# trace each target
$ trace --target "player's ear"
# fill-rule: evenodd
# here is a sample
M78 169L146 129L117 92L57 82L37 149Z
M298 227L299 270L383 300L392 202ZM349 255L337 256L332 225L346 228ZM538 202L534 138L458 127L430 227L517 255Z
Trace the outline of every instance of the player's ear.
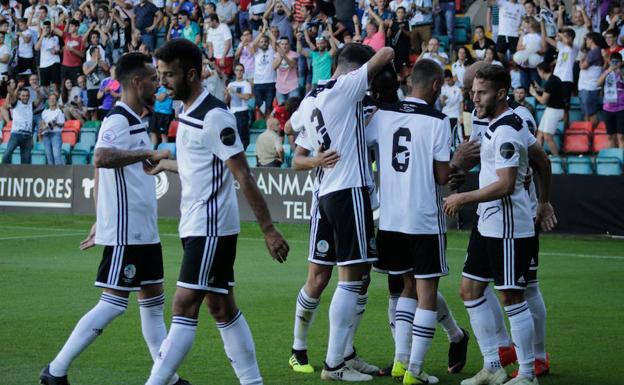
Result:
M186 77L189 82L193 82L198 76L197 70L193 68L192 68L190 69L189 69L186 75Z

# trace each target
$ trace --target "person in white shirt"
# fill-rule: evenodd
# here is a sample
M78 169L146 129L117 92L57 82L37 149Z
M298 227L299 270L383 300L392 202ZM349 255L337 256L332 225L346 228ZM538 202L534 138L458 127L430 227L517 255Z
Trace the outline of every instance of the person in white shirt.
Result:
M490 4L498 5L499 9L499 19L498 34L496 42L496 47L499 59L502 63L507 61L507 54L508 50L512 56L516 51L521 23L525 12L524 6L516 0L490 0Z
M444 67L449 61L448 55L444 51L440 49L440 44L438 38L432 37L434 38L429 39L428 44L425 46L423 42L422 53L418 58L418 60L426 59L430 59L436 62L440 67Z
M0 31L0 76L8 75L9 68L9 64L11 60L11 50L9 46L6 42L6 34Z
M51 25L50 21L44 21L42 27L42 33L37 42L35 48L40 54L40 60L39 69L42 86L47 87L51 84L55 85L57 90L59 90L61 81L60 70L60 64L61 60L60 55L61 51L59 37L51 33Z
M27 19L21 19L18 24L19 30L17 36L19 40L17 53L18 55L18 61L17 70L19 74L31 74L35 68L34 57L34 47L35 41L34 34L28 27L28 23Z
M473 59L469 51L466 47L462 46L457 48L457 60L452 64L451 69L453 77L457 85L461 88L463 87L463 79L466 67L472 63Z
M58 105L58 95L53 93L48 96L48 108L44 109L40 123L39 132L43 139L46 155L47 164L52 165L62 165L66 162L63 162L61 151L62 143L61 133L65 122L65 117L63 112Z
M265 25L249 47L249 49L254 56L254 67L253 90L256 107L262 108L264 104L264 109L263 114L265 118L271 115L273 100L276 94L276 90L275 86L276 80L276 71L273 67L273 63L275 55L275 37L272 33L268 32L268 29Z
M444 70L444 83L441 88L440 101L442 108L442 112L449 118L450 124L450 128L454 130L457 124L461 124L461 119L463 108L463 91L455 81L453 75L449 69Z
M8 107L9 105L12 119L11 135L2 159L2 164L10 164L14 150L18 147L20 148L20 157L21 164L29 164L31 152L33 144L33 112L34 106L41 103L40 97L40 93L36 91L36 100L32 103L30 92L28 88L15 87L14 83L10 83L7 87L7 100L5 104L2 108L4 117L8 116Z
M243 65L239 63L234 67L235 80L231 81L226 88L226 100L229 104L230 110L234 115L236 119L237 130L242 143L245 150L249 144L249 122L250 120L248 102L252 95L252 91L250 83L244 79L245 69Z
M233 69L234 53L232 46L232 35L229 27L224 22L220 22L218 17L215 13L208 15L208 23L209 27L207 33L207 37L206 41L208 50L208 57L216 59L216 65L220 67L221 71L228 76L232 74Z
M527 28L528 32L521 31L516 51L513 55L513 59L517 64L521 66L521 84L526 90L535 81L539 81L539 77L537 73L536 67L544 61L544 57L539 53L542 49L542 38L540 32L540 23L532 17L524 17L522 25Z

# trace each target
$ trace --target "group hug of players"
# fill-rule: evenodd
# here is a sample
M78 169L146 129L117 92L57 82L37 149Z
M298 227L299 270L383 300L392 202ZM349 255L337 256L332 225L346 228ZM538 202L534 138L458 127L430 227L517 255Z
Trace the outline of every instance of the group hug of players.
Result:
M448 372L457 373L465 366L469 333L458 326L438 289L439 278L447 275L445 215L455 215L461 206L478 202L478 223L471 235L461 283L461 295L484 360L483 369L461 384L537 384L537 376L548 372L549 362L544 349L545 309L537 284L538 228L548 232L557 222L549 202L550 162L533 136L535 123L507 100L510 78L503 68L480 63L467 70L464 84L470 89L475 108L471 141L461 144L451 158L451 128L447 117L434 108L444 80L442 69L433 61L421 60L414 66L411 77L411 95L402 102L396 97L398 86L391 64L395 52L388 47L375 52L361 44L347 44L338 54L334 75L307 94L285 129L298 132L294 168L317 170L310 233L308 280L297 296L292 354L289 363L295 372L314 373L307 356L307 334L335 264L339 279L329 309L329 337L321 379L343 381L368 381L385 371L365 362L356 352L352 342L366 306L371 267L388 275L389 300L388 315L395 342L395 358L389 374L407 384L434 384L439 380L424 371L425 357L439 322L450 340ZM218 327L226 353L241 385L262 384L251 332L234 299L234 263L239 222L234 178L255 214L273 259L285 262L290 247L273 224L266 205L250 173L232 113L201 86L202 51L184 39L174 39L157 51L158 73L148 57L135 53L123 55L116 65L123 91L121 100L104 120L95 149L97 221L81 247L105 246L95 285L104 289L100 300L78 323L58 355L39 373L42 385L67 385L69 365L110 323L127 309L129 292L138 291L142 331L154 363L146 385L183 385L191 383L175 374L194 342L201 303L205 302ZM163 318L164 305L162 255L158 234L154 174L164 171L178 172L182 185L179 232L183 247L183 258L173 304L173 319L168 333ZM153 151L140 115L143 105L151 105L159 80L181 103L175 161L168 151ZM480 163L479 189L443 197L443 185L460 186L467 170ZM491 281L501 293L512 331L509 338L498 299L488 285ZM373 148L380 182L375 188L368 149ZM519 368L509 381L505 366L518 360ZM379 206L379 224L376 236L372 211ZM530 176L534 169L539 199Z

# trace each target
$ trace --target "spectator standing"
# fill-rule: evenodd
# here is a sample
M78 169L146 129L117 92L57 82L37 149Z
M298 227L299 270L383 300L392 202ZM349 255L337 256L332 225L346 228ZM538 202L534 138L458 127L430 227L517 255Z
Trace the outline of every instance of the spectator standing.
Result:
M263 19L264 15L267 5L267 0L251 0L249 7L249 22L254 38L262 31L263 27Z
M252 33L250 29L243 29L241 36L241 40L237 48L235 55L235 60L243 65L245 70L244 79L247 80L253 80L254 70L254 55L250 47L252 43Z
M267 20L269 20L270 27L277 27L279 31L279 37L287 37L291 42L294 39L293 30L290 19L291 19L291 12L288 6L284 4L283 0L269 0L263 16Z
M604 62L601 50L607 47L603 37L598 32L591 32L586 35L584 47L586 52L585 56L580 62L580 70L578 86L580 102L585 121L591 121L594 127L597 123L597 114L600 108L600 93L601 87L596 83L602 73Z
M479 25L475 27L474 32L472 47L475 54L475 58L478 60L483 60L485 57L485 51L487 47L494 46L496 45L494 41L490 39L485 35L485 31L484 27Z
M438 0L438 5L437 9L434 9L434 27L436 36L443 36L445 31L451 48L453 46L454 36L455 14L455 0Z
M538 21L530 17L524 17L523 24L529 31L526 33L522 31L519 38L516 51L513 55L513 59L521 68L521 83L524 88L528 88L533 81L538 81L539 77L536 69L538 64L544 61L543 56L539 53L542 46L542 39L540 25Z
M473 59L468 50L465 46L461 46L457 48L457 60L452 64L451 69L452 74L455 82L460 88L463 88L463 80L466 67L472 64Z
M608 69L603 72L597 81L598 85L603 86L604 102L603 106L605 121L610 147L619 148L624 149L624 79L622 73L622 54L617 52L610 55L610 61Z
M219 22L226 25L234 35L235 29L235 25L238 12L238 8L236 4L231 0L220 0L216 5L216 13L219 19Z
M226 101L229 104L230 110L234 115L236 119L238 133L244 148L246 149L249 144L249 127L250 119L248 101L252 96L252 89L250 83L244 78L246 70L240 62L234 69L235 79L229 83L226 89Z
M433 6L431 0L414 0L412 9L413 13L409 23L411 28L411 51L419 55L422 52L424 43L428 42L431 37L433 22L433 13L432 15Z
M444 72L444 83L441 88L440 101L442 108L442 112L449 118L451 129L455 129L458 123L461 124L461 119L463 108L463 94L462 90L455 81L452 72L447 69Z
M199 26L196 22L191 20L189 13L185 10L181 10L178 14L178 18L177 23L180 30L180 34L178 37L184 38L188 40L201 47L201 42L202 36L201 31Z
M492 37L495 42L498 38L499 22L499 16L500 10L496 2L489 2L486 12L486 25L487 31L492 33Z
M12 119L11 135L2 159L2 164L10 164L13 153L18 146L20 149L21 164L30 164L30 159L33 143L33 104L30 100L30 93L28 89L20 87L15 88L14 84L10 84L8 88L7 103L10 107ZM7 115L7 107L3 106L3 115ZM36 100L39 105L40 101Z
M276 95L278 104L283 105L289 97L299 97L298 82L298 76L297 61L299 56L296 52L292 51L288 37L284 36L280 37L277 49L277 53L273 62L273 67L276 71Z
M444 67L449 61L448 55L444 51L440 49L440 44L437 38L434 37L429 40L427 46L423 42L422 53L417 60L428 59L435 61L440 67Z
M257 161L259 167L281 167L284 160L283 138L280 135L280 128L279 121L274 118L269 118L267 121L267 127L265 131L258 136L256 143L256 154L258 162Z
M167 41L173 39L182 38L182 32L185 25L181 22L184 17L177 13L171 16L171 17L166 39ZM188 11L187 14L188 16Z
M574 11L572 14L572 24L570 27L575 33L574 45L580 48L584 45L585 37L592 28L592 23L585 10L582 6L578 5L577 6L573 0ZM558 13L557 21L558 29L561 30L566 27L563 11ZM577 65L584 56L584 52L579 52L576 59ZM578 72L575 78L577 81Z
M35 39L33 31L29 28L27 19L21 19L18 23L19 31L17 34L18 39L17 56L18 56L17 69L17 74L32 74L35 65L34 60L34 49Z
M519 35L519 31L524 13L524 7L515 0L489 0L492 2L496 3L499 9L499 23L498 34L496 42L498 57L501 62L507 62L507 52L509 51L512 55L515 53L518 42Z
M11 60L11 49L6 42L6 34L0 31L0 77L8 76L9 70L9 64Z
M30 97L30 101L33 106L33 127L35 130L38 129L41 118L41 114L45 108L45 103L49 95L49 87L41 87L38 74L31 74L29 77L29 83L28 88Z
M394 65L397 72L402 78L406 77L409 73L410 65L409 67L410 39L409 23L407 19L407 12L405 6L398 6L396 9L396 17L391 21L389 30L387 29L388 37L391 47L395 50ZM403 0L401 3L407 5L407 0ZM396 2L391 2L391 10L392 8L392 4Z
M62 81L67 78L71 79L74 84L77 84L77 80L82 71L82 61L85 57L84 46L84 42L82 38L78 33L78 29L81 24L76 20L71 20L67 23L65 31L55 28L54 31L57 36L62 36L64 42L62 63L61 70L61 75Z
M155 30L162 20L163 16L161 10L148 0L141 0L138 4L134 6L135 22L135 27L140 31L142 43L146 45L150 52L155 49Z
M59 90L61 82L60 70L60 42L58 37L52 34L50 21L45 21L42 26L42 33L37 42L35 48L39 53L40 61L39 68L39 72L41 76L41 85L47 88L51 84L55 85L57 90Z
M252 30L249 23L249 7L251 0L238 0L238 23L239 31L241 32L246 29Z
M156 92L154 106L154 112L151 117L150 124L150 134L152 142L155 146L160 142L164 143L168 143L168 135L169 127L174 117L173 100L170 89L160 85Z
M605 41L608 47L605 50L607 58L613 53L622 51L623 47L618 44L619 30L613 29L608 29L604 34Z
M202 80L202 84L209 92L211 94L221 101L225 101L225 81L227 77L221 71L213 59L209 59L203 58Z
M274 40L274 36L267 32L266 25L254 40L250 47L251 52L254 54L254 67L253 88L254 98L256 103L256 107L260 108L264 103L264 115L268 117L272 108L272 103L276 92L275 87L276 77L276 73L272 65L275 57Z
M101 57L99 47L94 46L90 48L91 60L86 61L83 65L83 71L87 80L86 85L88 100L87 108L89 112L89 120L98 120L97 112L99 104L97 96L101 81L105 79L109 70L109 66L105 59Z
M336 51L336 47L334 41L327 38L331 35L329 31L324 31L322 36L317 36L314 44L311 40L307 28L303 34L309 47L313 51L306 51L302 49L301 36L298 36L297 47L297 52L306 58L309 57L312 59L312 85L316 86L319 81L331 78L331 73L332 61Z
M63 165L64 163L62 156L62 131L65 121L65 117L62 110L58 106L58 95L53 93L48 96L48 106L42 113L42 117L39 128L39 133L42 137L46 155L47 165Z
M491 47L486 48L485 55L483 61L489 64L503 66L503 64L499 61L495 59L497 59L496 52L496 47L491 46ZM513 80L513 75L512 77L512 82ZM514 63L513 64L512 62L512 68ZM519 75L519 70L518 73Z
M62 94L63 111L67 120L79 120L83 125L87 116L87 108L88 98L85 86L87 82L83 74L78 79L78 83L82 86L74 86L70 78L65 79Z
M215 13L208 15L208 29L206 43L207 41L208 57L210 58L214 58L221 71L228 76L232 74L233 70L234 53L232 47L232 35L229 27L225 24L220 22L218 17Z
M532 83L529 90L530 94L535 97L538 102L546 106L545 110L538 127L537 139L540 144L547 143L553 156L559 156L559 150L554 138L559 122L563 120L564 112L564 104L561 80L556 76L552 74L552 69L550 63L543 62L536 68L540 77L544 82L543 89L538 86L536 82Z
M98 113L98 120L103 120L114 106L116 102L121 96L121 83L117 80L114 65L110 67L110 76L102 80L98 92L97 97L100 102Z
M535 118L536 114L536 110L535 107L526 100L527 90L520 86L515 88L514 89L513 93L515 102L524 107L528 109L532 116Z
M363 44L371 47L376 52L382 48L386 46L386 26L384 21L375 11L371 2L368 12L368 14L372 20L369 20L366 25L366 36L363 41Z

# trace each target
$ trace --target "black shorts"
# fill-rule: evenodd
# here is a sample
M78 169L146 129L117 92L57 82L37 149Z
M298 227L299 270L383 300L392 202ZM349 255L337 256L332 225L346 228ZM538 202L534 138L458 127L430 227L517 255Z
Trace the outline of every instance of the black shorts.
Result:
M160 242L156 244L115 246L105 246L102 259L98 271L95 286L124 291L139 291L142 286L161 283L164 281L162 251Z
M574 87L574 83L572 82L562 82L562 92L563 96L564 108L566 111L570 109L570 103L572 94Z
M367 186L342 190L330 193L319 198L319 210L321 217L326 220L333 236L336 258L337 266L361 263L372 263L377 260L376 241L374 234L374 228L373 215Z
M517 43L519 38L518 37L504 36L498 35L496 43L496 51L502 54L506 54L509 49L512 55L516 52Z
M150 118L150 122L149 129L150 133L159 133L162 135L168 135L169 126L173 118L173 114L165 114L154 112Z
M534 228L535 235L531 239L530 270L533 271L537 271L539 266L539 235L540 227L536 224Z
M98 109L99 105L98 98L97 100L98 89L88 89L87 92L88 103L87 106L89 111L94 111Z
M213 292L223 294L228 294L231 288L235 285L233 268L236 254L237 233L233 235L216 237L212 236L187 237L182 239L184 254L177 286L189 289Z
M42 86L47 87L51 84L61 84L61 68L60 63L56 63L48 67L43 68L39 68L40 80Z
M310 223L309 246L309 250L308 261L315 264L332 266L337 264L336 256L336 252L333 234L331 227L326 219L320 216L317 210L312 216Z
M379 230L377 236L377 243L379 259L375 264L375 271L386 271L390 274L394 275L412 272L415 278L420 279L439 277L447 275L449 270L446 260L446 234L409 234L397 232Z
M20 74L29 71L27 70L33 71L34 67L34 57L32 58L27 58L19 57L18 55L17 68L18 74Z
M624 134L624 110L615 112L604 111L604 117L607 133L609 135Z
M512 239L483 237L475 226L472 231L469 242L466 258L462 275L466 278L483 282L490 282L494 281L496 290L516 289L525 289L527 282L527 275L529 271L533 241L533 237Z

